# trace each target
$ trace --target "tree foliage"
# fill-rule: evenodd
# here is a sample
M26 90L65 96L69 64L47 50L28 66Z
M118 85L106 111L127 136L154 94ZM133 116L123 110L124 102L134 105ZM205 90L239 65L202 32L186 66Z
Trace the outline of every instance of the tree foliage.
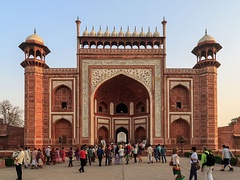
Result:
M24 126L24 122L22 118L23 111L18 107L13 106L10 102L9 100L5 100L1 102L0 103L0 113L2 114L3 118L3 122L9 125L14 126L22 127Z

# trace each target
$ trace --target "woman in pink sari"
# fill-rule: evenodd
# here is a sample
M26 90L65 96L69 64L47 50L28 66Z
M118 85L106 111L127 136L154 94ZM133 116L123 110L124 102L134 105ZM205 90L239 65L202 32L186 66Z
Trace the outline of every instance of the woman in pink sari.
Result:
M58 149L59 148L56 148L55 155L55 157L56 163L60 163L60 153Z
M65 156L66 152L63 146L61 152L60 150L60 155L62 159L62 163L65 163Z

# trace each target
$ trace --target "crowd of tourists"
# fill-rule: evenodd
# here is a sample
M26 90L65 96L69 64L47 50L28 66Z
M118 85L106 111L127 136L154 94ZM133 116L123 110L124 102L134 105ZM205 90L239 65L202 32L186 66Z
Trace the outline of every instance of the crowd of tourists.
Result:
M44 165L53 165L66 162L66 157L68 158L68 162L65 166L72 167L73 165L73 160L80 161L80 165L79 172L81 173L86 172L84 168L88 162L89 166L98 159L98 165L101 166L120 165L124 164L128 165L131 159L135 163L142 163L142 156L143 152L146 153L149 164L154 162L159 163L157 162L167 163L166 154L166 148L162 145L159 144L153 147L150 145L147 147L141 143L132 145L123 143L117 144L112 143L104 146L100 145L91 146L83 145L80 149L76 147L75 151L71 146L67 152L64 147L60 148L56 148L48 146L47 148L39 149L33 148L32 150L26 146L24 150L22 146L15 147L12 156L15 161L15 164L18 177L18 180L21 180L22 174L22 163L24 168L39 169L44 167ZM192 153L190 157L190 171L189 180L193 178L197 180L197 170L201 169L203 176L203 180L213 180L212 174L215 161L213 157L212 161L210 157L212 155L211 151L206 148L208 147L204 146L202 147L203 152L201 156L201 166L198 160L198 156L196 152L196 147L192 147ZM178 155L178 149L174 147L169 165L173 167L173 174L176 180L181 180L186 177L182 175L180 165L180 159ZM221 171L224 171L227 166L229 171L233 171L233 167L231 166L230 161L231 157L235 157L232 153L227 146L223 145L222 156L222 167Z

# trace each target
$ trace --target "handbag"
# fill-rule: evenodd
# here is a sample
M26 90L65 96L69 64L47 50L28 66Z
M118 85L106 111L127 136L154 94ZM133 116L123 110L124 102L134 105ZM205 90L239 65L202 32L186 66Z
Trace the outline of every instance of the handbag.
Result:
M172 159L169 163L169 166L173 166L173 162Z
M199 162L200 161L195 162L194 163L192 159L192 162L196 170L199 170L201 168Z

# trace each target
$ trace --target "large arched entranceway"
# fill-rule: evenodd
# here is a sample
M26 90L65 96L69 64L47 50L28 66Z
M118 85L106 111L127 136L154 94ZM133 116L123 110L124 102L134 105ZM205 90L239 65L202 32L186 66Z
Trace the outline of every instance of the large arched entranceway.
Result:
M135 132L135 143L139 143L143 141L144 140L146 140L146 132L144 128L140 126L140 127L137 128Z
M189 144L190 142L190 127L187 121L183 119L179 119L177 120L172 123L170 129L171 127L170 136L173 141L172 142L177 144L181 144L181 140L182 136L184 138L184 142L185 144Z
M72 132L71 123L68 121L64 119L62 119L58 120L55 124L54 132L55 140L55 144L58 144L59 142L59 137L62 137L62 144L65 145L72 144Z
M93 103L94 115L94 124L100 127L105 126L109 131L109 137L103 137L106 142L119 142L121 138L125 141L133 144L144 137L144 140L148 138L150 133L144 129L137 130L137 136L135 136L135 129L140 126L143 127L150 127L150 99L148 91L144 85L138 81L127 76L122 74L120 74L108 80L101 84L95 92L94 97ZM95 138L99 138L101 132L97 130Z
M102 126L98 131L98 143L101 143L101 140L105 140L107 143L109 138L108 139L109 135L108 137L108 129L106 127Z
M125 128L121 127L117 129L116 132L116 139L117 141L115 142L123 142L128 143L128 132Z

